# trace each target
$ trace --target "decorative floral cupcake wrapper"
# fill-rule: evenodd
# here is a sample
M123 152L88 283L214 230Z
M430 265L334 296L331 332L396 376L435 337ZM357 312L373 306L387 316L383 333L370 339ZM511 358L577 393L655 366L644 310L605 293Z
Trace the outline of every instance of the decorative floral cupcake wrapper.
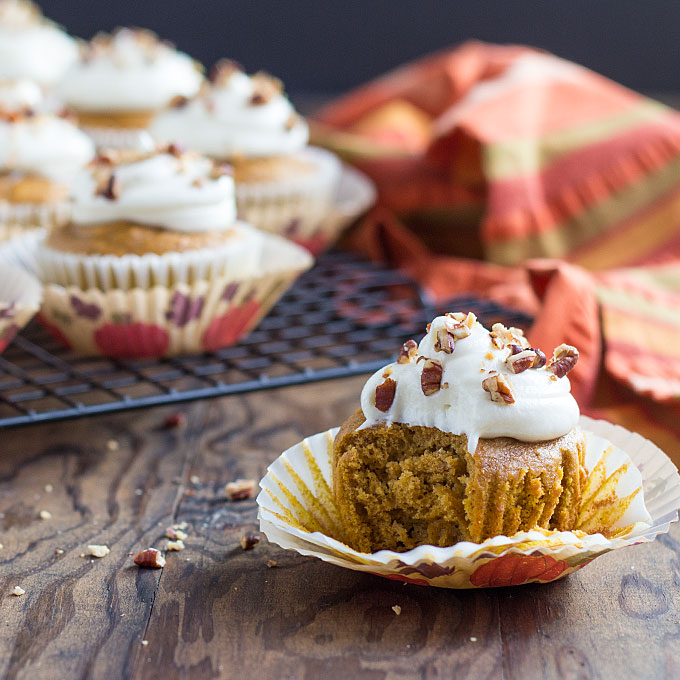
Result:
M320 172L282 184L238 184L236 190L237 205L240 217L260 229L282 235L304 247L314 254L320 253L334 242L345 227L369 208L375 200L375 190L371 181L362 174L348 166L343 166L335 156L321 149L308 148L301 156L318 164Z
M154 148L154 142L149 132L145 129L133 128L113 128L90 126L82 125L81 128L93 141L98 149L106 148L115 149L134 149L142 151L147 151Z
M4 241L20 234L27 230L43 227L49 227L64 224L69 220L71 211L70 205L67 201L45 204L13 203L6 201L0 200L0 241Z
M252 235L237 242L231 241L222 248L205 249L176 253L114 256L110 255L84 255L57 251L44 245L41 239L36 240L35 255L42 280L64 286L74 286L85 289L96 288L105 291L116 289L127 290L157 286L169 287L179 284L191 285L196 282L221 277L228 277L234 280L248 276L258 268L264 237L253 229Z
M110 356L122 358L159 357L216 350L231 345L251 331L301 273L311 267L313 260L303 249L278 237L267 235L257 268L258 275L238 280L225 277L169 287L100 290L50 284L45 286L40 318L43 325L65 345L81 354ZM12 251L13 256L25 266L32 266L30 248L23 239Z
M0 353L5 350L14 337L31 319L37 312L40 306L42 297L42 287L36 278L13 263L8 262L0 253Z
M677 520L680 503L680 478L674 465L660 449L640 436L613 424L582 417L581 425L587 434L586 465L589 477L579 515L580 530L565 532L535 530L491 538L480 544L462 542L447 548L424 546L402 553L386 550L370 554L356 552L342 542L343 528L333 497L331 464L333 440L339 428L315 435L288 449L269 468L260 485L262 490L258 496L260 527L269 540L283 547L344 567L410 583L451 588L468 588L515 585L533 582L544 583L558 579L584 566L598 556L615 549L653 540L657 535L668 531L670 523ZM586 533L609 526L609 539L601 533Z

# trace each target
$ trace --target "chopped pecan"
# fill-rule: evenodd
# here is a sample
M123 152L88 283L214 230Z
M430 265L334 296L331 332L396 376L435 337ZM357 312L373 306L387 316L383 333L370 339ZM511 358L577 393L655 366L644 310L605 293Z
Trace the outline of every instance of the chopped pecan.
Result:
M443 368L439 362L431 359L425 359L421 375L421 388L425 396L430 396L440 390Z
M577 362L579 357L579 351L574 347L563 343L554 350L553 356L548 367L558 378L562 378L573 369Z
M493 374L483 380L482 385L483 389L489 393L492 401L501 403L510 404L515 402L515 397L509 380L500 374Z
M173 97L169 103L169 108L179 109L183 108L187 106L190 100L186 97L181 95L177 95Z
M120 194L120 187L118 182L114 173L111 173L103 183L97 187L96 194L101 196L109 200L116 200Z
M264 105L283 92L283 86L280 80L264 72L258 72L251 77L253 85L253 93L250 99L250 104L254 106Z
M165 536L173 541L183 541L187 539L187 533L180 529L174 526L166 528Z
M446 316L463 325L470 331L478 319L475 314L469 311L467 314L456 312L458 313L447 313ZM465 335L461 335L461 337L467 337L470 334ZM459 339L457 335L455 339Z
M498 349L502 349L510 345L515 344L519 346L523 349L529 349L529 341L525 338L522 330L514 327L506 328L502 323L497 323L492 326L490 335L493 343Z
M505 362L508 366L511 372L518 374L528 369L533 367L534 363L537 358L536 352L530 349L524 350L517 345L510 345L511 354L508 357Z
M455 336L445 328L441 328L436 331L434 347L435 351L450 354L454 352L455 346Z
M259 534L255 533L247 533L241 537L240 542L241 548L244 550L249 550L259 543L261 539Z
M180 144L175 143L171 143L165 148L165 152L175 157L180 157L184 154L185 150Z
M252 498L256 487L256 481L252 479L238 479L233 482L227 483L225 487L224 492L228 499L232 501L237 501Z
M240 64L234 60L226 59L221 59L212 68L208 79L214 84L218 86L225 86L234 74L243 70Z
M377 386L375 393L375 405L378 410L385 412L389 410L392 405L395 395L397 383L391 378L386 378L383 383Z
M412 362L416 355L418 349L418 345L415 341L411 339L406 342L402 347L398 359L398 363L403 364Z
M166 562L165 558L160 551L154 548L149 548L137 554L134 558L134 563L143 568L160 568L164 567Z

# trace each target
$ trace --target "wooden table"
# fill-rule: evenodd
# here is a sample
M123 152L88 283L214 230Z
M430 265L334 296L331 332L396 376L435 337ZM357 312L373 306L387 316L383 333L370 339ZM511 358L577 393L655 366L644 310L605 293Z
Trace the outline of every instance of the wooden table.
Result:
M578 573L552 584L472 591L456 591L407 585L349 571L280 549L264 540L247 552L238 543L245 532L257 529L255 501L227 502L222 493L225 483L239 477L258 479L280 451L307 435L336 425L355 408L364 377L232 397L182 406L186 427L164 428L165 417L179 409L159 408L1 432L0 477L0 675L5 678L162 678L189 677L401 680L408 678L680 678L680 525L653 543L605 555ZM130 556L149 546L163 547L165 527L184 520L189 525L185 551L169 553L163 570L138 569ZM88 544L107 544L112 552L102 560L82 556ZM18 598L10 593L16 584L27 592ZM42 509L52 516L41 520Z

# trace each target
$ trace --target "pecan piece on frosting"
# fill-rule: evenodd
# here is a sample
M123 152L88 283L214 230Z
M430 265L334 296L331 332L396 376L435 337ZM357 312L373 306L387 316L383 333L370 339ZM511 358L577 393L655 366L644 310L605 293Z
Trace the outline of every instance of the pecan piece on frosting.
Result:
M429 396L438 392L441 388L441 381L443 370L442 364L432 359L425 359L421 375L421 388L425 396Z
M553 356L548 367L556 377L561 378L571 371L577 363L579 356L578 350L574 347L563 343L554 350Z
M515 403L515 397L509 380L500 374L493 374L486 378L482 382L482 386L485 391L489 393L492 401L501 403L510 404Z
M450 331L445 328L441 328L436 331L436 336L434 346L435 351L450 354L454 352L455 346L455 337Z
M398 359L398 363L401 364L411 363L415 357L418 349L418 345L415 341L411 339L406 342L402 347Z
M471 330L477 320L476 315L470 312L466 314L462 313L447 313L446 316L450 319L452 319L457 322L449 327L456 340L469 336Z
M385 412L389 410L392 405L395 396L396 388L396 382L390 378L386 378L383 383L376 387L375 396L375 405L378 410Z
M502 323L497 323L492 326L490 335L495 348L502 349L510 345L515 344L519 346L523 349L529 349L529 343L522 330L514 327L506 328Z
M280 80L264 72L259 72L251 76L253 87L253 93L250 99L250 105L257 106L263 105L267 103L275 97L283 93L283 85Z
M116 200L120 195L120 186L115 174L111 173L105 181L97 187L96 194L101 196L109 200Z

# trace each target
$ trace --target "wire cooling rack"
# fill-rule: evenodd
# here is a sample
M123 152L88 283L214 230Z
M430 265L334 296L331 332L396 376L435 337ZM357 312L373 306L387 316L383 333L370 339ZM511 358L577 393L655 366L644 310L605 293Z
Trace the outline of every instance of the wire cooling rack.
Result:
M475 297L458 296L438 310L427 304L416 286L403 274L344 253L327 254L293 286L255 330L239 344L213 353L157 360L120 360L78 357L62 347L34 320L0 357L0 427L11 426L245 392L373 372L395 356L405 339L422 337L426 325L438 311L472 310L486 326L500 320L508 325L526 326L530 317Z

